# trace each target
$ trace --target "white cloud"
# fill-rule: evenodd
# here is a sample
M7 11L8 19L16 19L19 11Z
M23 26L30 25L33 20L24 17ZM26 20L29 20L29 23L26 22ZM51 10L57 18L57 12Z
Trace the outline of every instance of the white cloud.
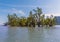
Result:
M13 13L24 15L25 14L22 10L18 10L14 8L13 7L10 11L10 13L14 14Z
M49 14L44 14L45 16L49 16L53 15L54 16L60 16L60 13L47 13Z
M24 14L24 12L19 10L18 13Z
M25 12L21 10L14 8L10 8L12 9L1 9L0 12L4 12L8 14L8 13L10 14L17 13L15 14L25 15Z

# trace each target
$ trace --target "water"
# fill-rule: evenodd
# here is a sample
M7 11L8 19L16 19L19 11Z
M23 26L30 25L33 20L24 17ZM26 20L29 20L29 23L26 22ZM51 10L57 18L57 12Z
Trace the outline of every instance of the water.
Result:
M43 27L38 28L38 27L31 29L33 28L25 27L10 27L4 26L0 26L0 42L60 42L60 26L58 26L47 28L45 27L41 28Z

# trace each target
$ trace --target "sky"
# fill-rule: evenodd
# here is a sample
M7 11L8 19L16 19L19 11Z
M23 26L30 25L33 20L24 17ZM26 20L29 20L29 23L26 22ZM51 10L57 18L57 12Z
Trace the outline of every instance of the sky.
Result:
M19 16L28 16L30 11L33 11L31 10L38 8L36 7L42 8L43 14L48 14L46 15L53 14L55 16L60 16L60 0L0 0L0 24L2 24L8 21L7 16L8 14L12 14L15 13Z

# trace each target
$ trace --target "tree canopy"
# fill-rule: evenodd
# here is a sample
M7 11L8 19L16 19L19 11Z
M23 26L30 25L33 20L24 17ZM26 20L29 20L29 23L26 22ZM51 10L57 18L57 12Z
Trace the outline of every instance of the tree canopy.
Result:
M35 27L37 24L39 28L41 26L39 25L46 26L44 25L48 26L46 25L51 26L55 25L55 18L52 14L50 17L49 19L49 17L45 18L45 15L40 15L43 13L41 8L38 7L37 9L32 9L34 10L29 12L29 16L27 18L25 17L18 17L15 13L11 15L9 13L7 17L8 17L8 23L7 21L8 25L13 26L23 26L21 27L26 26L31 26ZM34 12L34 13L33 14L33 12Z

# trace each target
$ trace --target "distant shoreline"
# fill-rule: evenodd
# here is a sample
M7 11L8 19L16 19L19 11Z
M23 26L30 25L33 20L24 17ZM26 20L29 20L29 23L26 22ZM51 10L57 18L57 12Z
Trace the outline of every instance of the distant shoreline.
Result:
M12 26L6 25L9 27L30 27L28 26ZM55 25L51 27L55 27L58 26L59 28L60 25ZM5 25L0 25L0 26L4 26ZM43 27L45 27L44 25ZM37 28L37 25L36 26ZM41 25L41 27L42 27L42 26Z

